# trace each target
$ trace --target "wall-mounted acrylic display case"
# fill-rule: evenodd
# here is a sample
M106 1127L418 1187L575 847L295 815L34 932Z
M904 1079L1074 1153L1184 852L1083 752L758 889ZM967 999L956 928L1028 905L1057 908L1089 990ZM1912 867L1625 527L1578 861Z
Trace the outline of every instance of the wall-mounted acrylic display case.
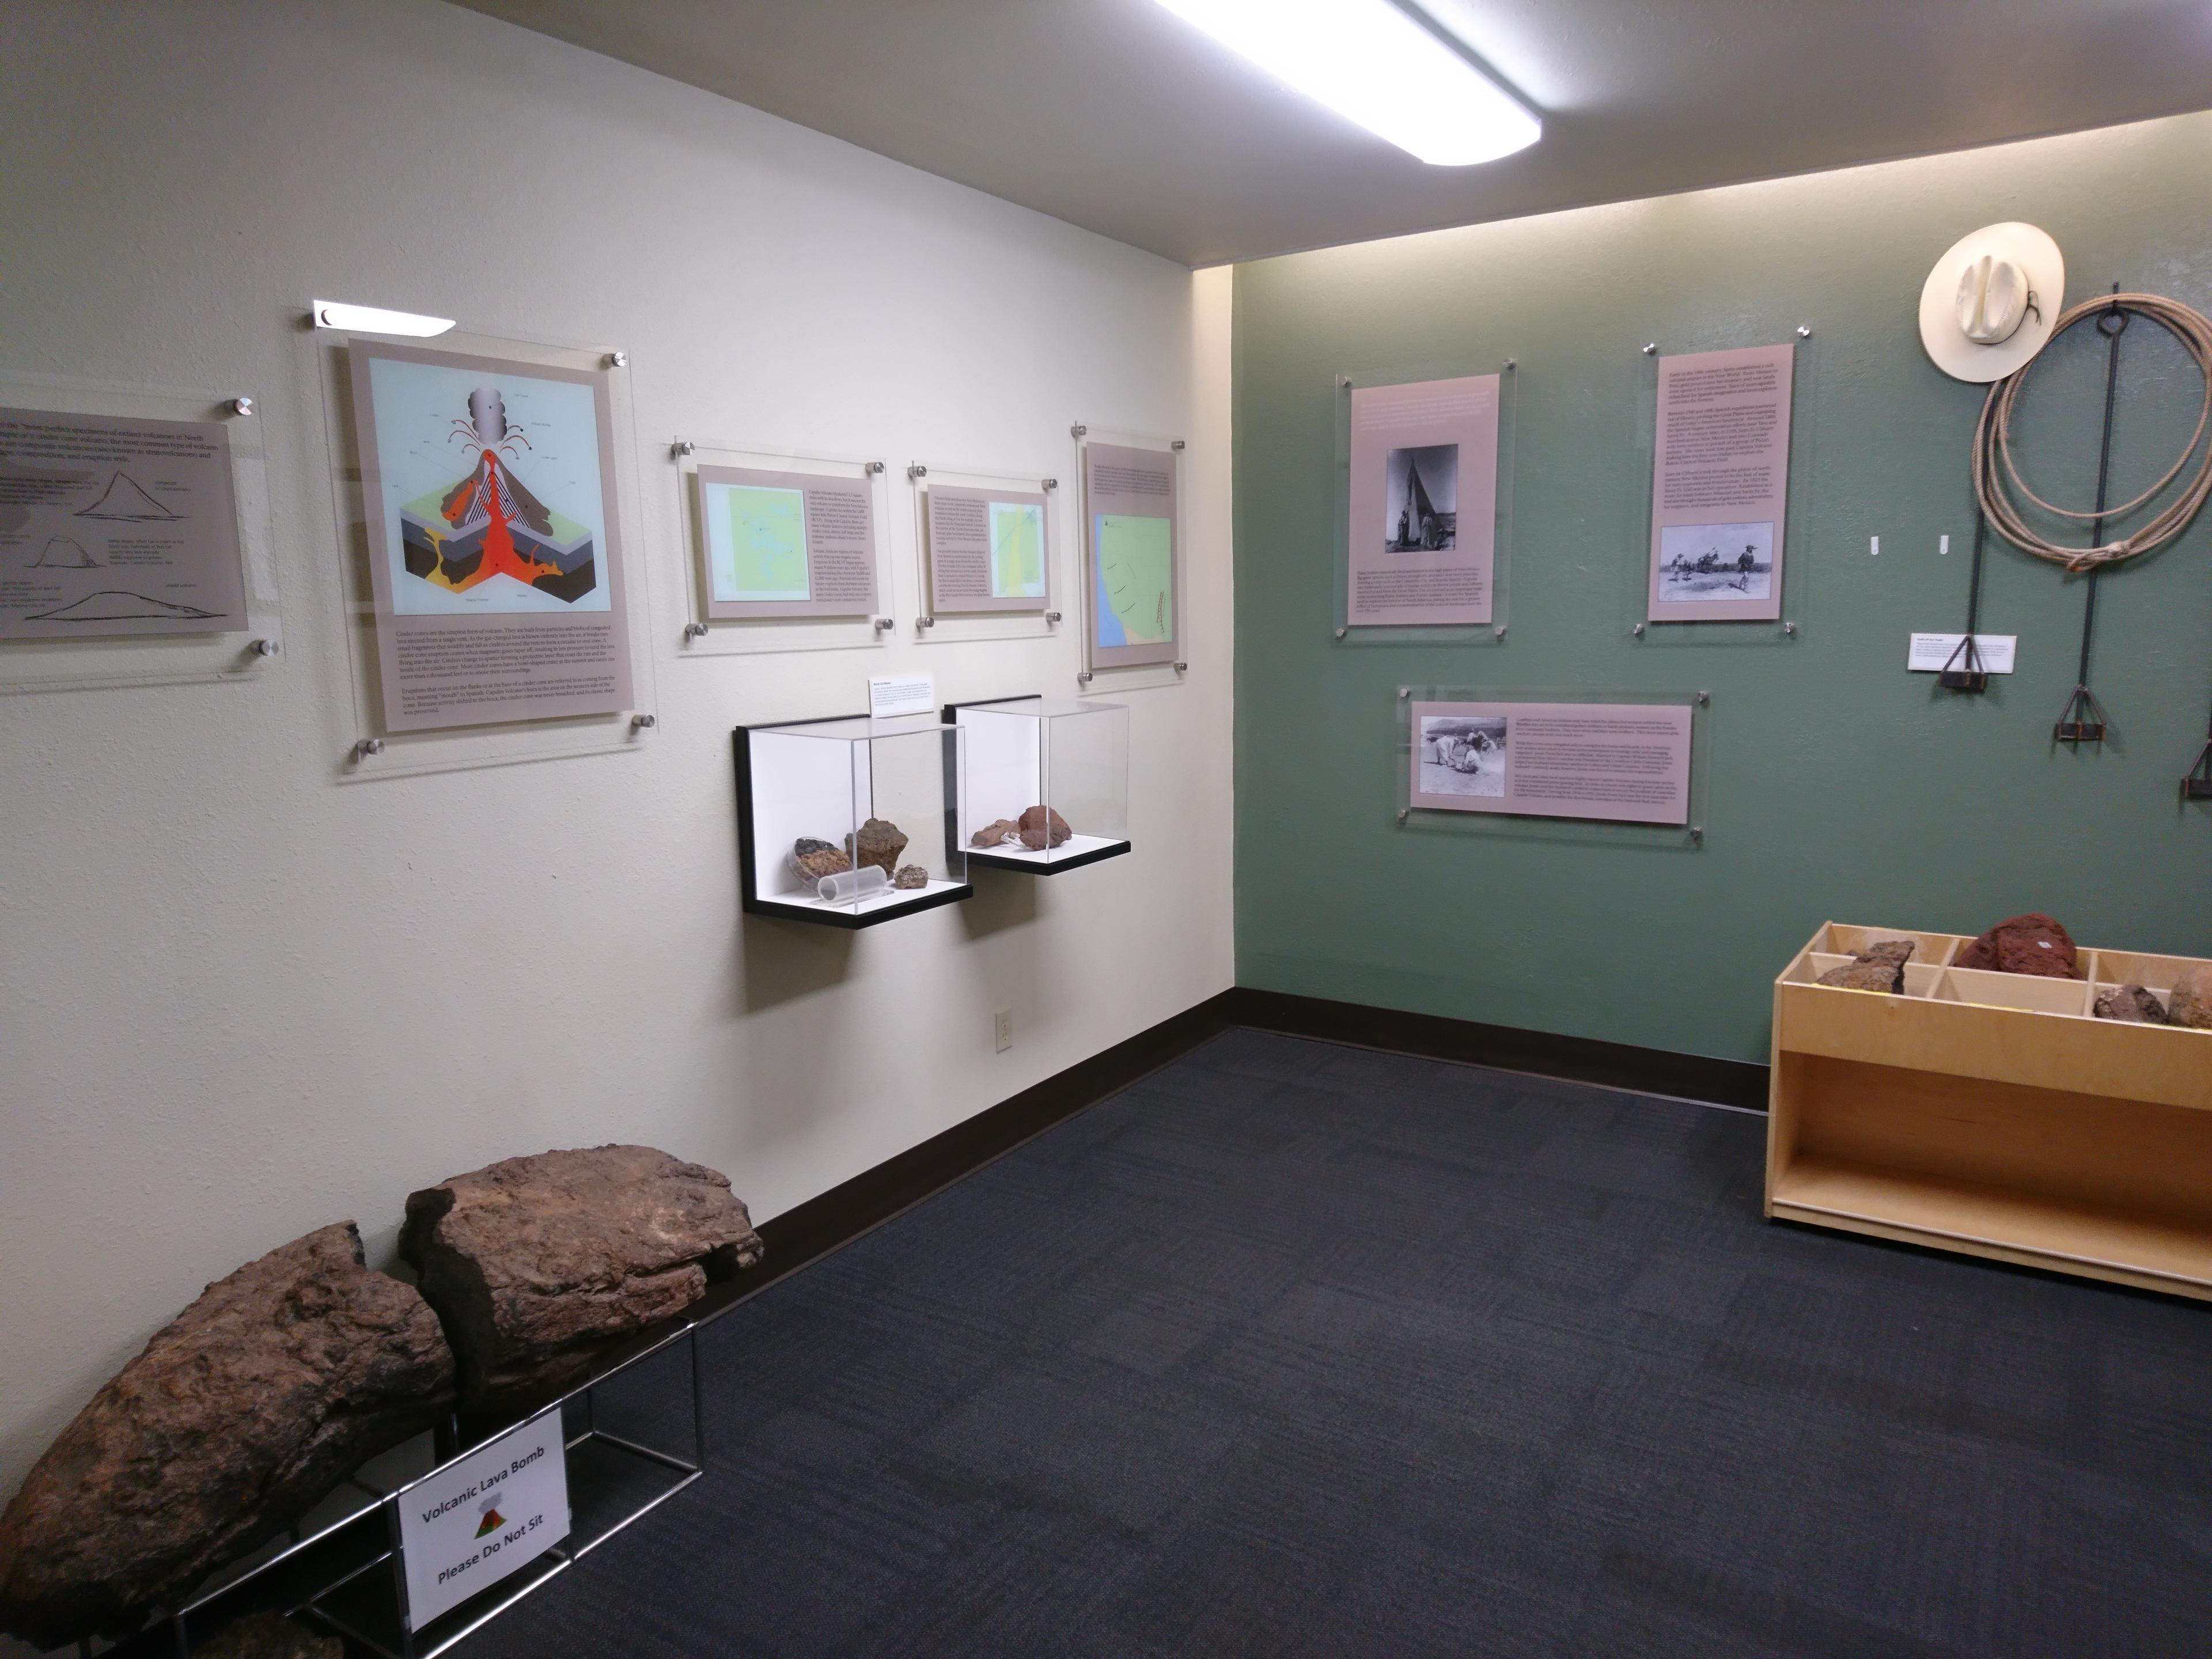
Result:
M965 737L965 769L957 797L957 840L971 863L1049 875L1129 852L1127 834L1128 708L1100 702L1051 700L1033 696L946 706L945 720Z
M966 858L953 821L963 770L963 731L925 714L884 720L862 716L736 728L733 733L742 872L744 909L854 929L970 896Z

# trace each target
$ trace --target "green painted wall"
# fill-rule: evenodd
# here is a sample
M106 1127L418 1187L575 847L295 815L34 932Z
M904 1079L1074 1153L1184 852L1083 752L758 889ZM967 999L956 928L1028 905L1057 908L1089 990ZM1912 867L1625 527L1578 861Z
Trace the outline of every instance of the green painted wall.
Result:
M1917 343L1917 295L1942 251L1977 225L2019 217L2048 228L2066 252L2071 301L2118 282L2212 308L2212 116L2197 115L2061 139L1568 213L1259 262L1237 270L1235 322L1237 975L1248 985L1722 1056L1765 1057L1772 975L1824 918L1972 933L2019 910L2048 909L2085 942L2212 956L2212 805L2180 805L2176 780L2203 738L2212 687L2212 514L2170 550L2103 581L2093 682L2115 726L2101 752L2057 750L2050 729L2073 683L2083 600L2081 582L1994 542L1984 580L1984 629L2021 635L2021 670L1980 698L1951 696L1903 666L1909 630L1962 626L1973 520L1967 459L1980 391L1942 376ZM1519 362L1508 642L1500 647L1341 645L1333 641L1337 373L1481 374ZM1408 832L1395 824L1399 684L1712 690L1704 851L1607 843L1583 832ZM1788 557L1802 580L1794 644L1680 646L1632 639L1649 489L1649 339L1675 352L1783 341L1802 320L1816 331L1799 360ZM2039 372L2021 429L2032 477L2054 499L2087 506L2094 489L2103 352L2083 329ZM2203 383L2170 338L2137 322L2124 343L2115 481L2130 494L2164 469L2196 418Z

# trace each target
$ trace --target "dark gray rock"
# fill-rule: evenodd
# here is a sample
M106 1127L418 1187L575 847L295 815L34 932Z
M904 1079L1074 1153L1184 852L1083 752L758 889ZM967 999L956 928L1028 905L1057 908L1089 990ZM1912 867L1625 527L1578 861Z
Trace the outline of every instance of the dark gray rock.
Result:
M459 1364L463 1404L471 1410L517 1409L559 1392L588 1373L610 1345L679 1312L702 1295L710 1283L760 1261L763 1249L745 1208L720 1173L646 1146L613 1145L506 1160L410 1195L399 1253L419 1271L422 1292L443 1321Z
M1915 951L1915 942L1909 940L1881 941L1856 955L1851 963L1841 964L1821 974L1816 983L1825 986L1896 994L1903 991L1905 963Z
M2154 994L2140 984L2128 983L2097 997L2094 1010L2095 1018L2124 1022L2163 1024L2166 1023L2166 1011Z
M96 1395L40 1460L0 1517L0 1627L45 1648L136 1628L147 1605L171 1603L207 1574L306 1514L361 1462L430 1426L453 1403L456 1368L435 1315L412 1286L366 1269L356 1226L347 1221L313 1231L248 1264L208 1288Z
M246 1616L225 1627L213 1643L197 1650L193 1659L345 1659L343 1644L337 1638L319 1635L277 1613L265 1612Z
M855 866L875 865L889 877L895 873L899 856L908 843L908 837L890 821L871 817L863 823L853 842Z

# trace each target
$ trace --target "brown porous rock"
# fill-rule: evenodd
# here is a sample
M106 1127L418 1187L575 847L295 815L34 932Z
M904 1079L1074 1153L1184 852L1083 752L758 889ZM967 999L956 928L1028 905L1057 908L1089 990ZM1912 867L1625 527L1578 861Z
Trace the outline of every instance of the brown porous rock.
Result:
M2186 970L2178 977L2167 1000L2167 1019L2171 1024L2203 1030L2212 1030L2212 969L2200 968Z
M586 1376L608 1346L679 1312L717 1281L760 1261L763 1246L726 1176L647 1146L612 1145L507 1159L409 1195L398 1251L418 1272L422 1292L442 1320L459 1364L463 1405L471 1411L529 1406Z
M1073 832L1064 817L1048 806L1039 805L1024 810L1018 820L1018 835L1022 844L1033 851L1061 845L1069 839Z
M2163 1024L2166 1023L2166 1011L2154 994L2139 983L2128 983L2097 997L2094 1011L2095 1018L2124 1022Z
M1828 969L1819 977L1817 983L1826 986L1895 994L1903 992L1905 963L1915 951L1916 943L1911 940L1879 941L1865 951L1857 953L1853 961Z
M908 842L908 837L890 822L872 817L865 821L855 836L848 841L856 866L875 865L890 877L896 871L898 857Z
M810 892L814 891L824 877L846 872L853 866L846 854L830 843L815 839L803 837L797 842L789 860L792 869Z
M41 1457L0 1517L0 1627L44 1649L137 1628L149 1604L170 1604L214 1569L248 1552L309 1510L360 1463L430 1426L453 1403L455 1361L432 1310L410 1285L366 1268L358 1231L351 1221L326 1226L281 1247L210 1285L96 1395Z
M275 1611L248 1615L228 1626L212 1644L197 1650L194 1659L345 1659L343 1644L337 1638L319 1636Z
M897 889L914 890L927 888L929 879L928 873L923 866L914 865L900 866L893 878L893 885Z
M2056 920L2039 913L2029 913L2004 921L1981 935L1960 952L1954 966L2069 979L2079 977L2076 948L2064 928Z
M1015 820L1000 818L975 832L971 837L971 846L979 848L993 848L1018 842L1020 839L1020 826Z

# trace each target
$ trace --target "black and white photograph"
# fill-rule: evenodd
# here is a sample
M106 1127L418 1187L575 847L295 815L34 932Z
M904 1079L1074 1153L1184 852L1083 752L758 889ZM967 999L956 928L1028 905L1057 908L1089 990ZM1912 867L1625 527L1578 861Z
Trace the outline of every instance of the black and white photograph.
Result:
M1770 596L1773 568L1773 523L1771 522L1663 526L1661 532L1659 600L1670 605L1765 599Z
M1427 795L1455 795L1502 798L1506 794L1509 718L1503 716L1428 715L1420 720L1419 770L1417 793Z
M1388 450L1385 461L1385 552L1438 551L1455 547L1458 493L1459 445L1454 443Z

